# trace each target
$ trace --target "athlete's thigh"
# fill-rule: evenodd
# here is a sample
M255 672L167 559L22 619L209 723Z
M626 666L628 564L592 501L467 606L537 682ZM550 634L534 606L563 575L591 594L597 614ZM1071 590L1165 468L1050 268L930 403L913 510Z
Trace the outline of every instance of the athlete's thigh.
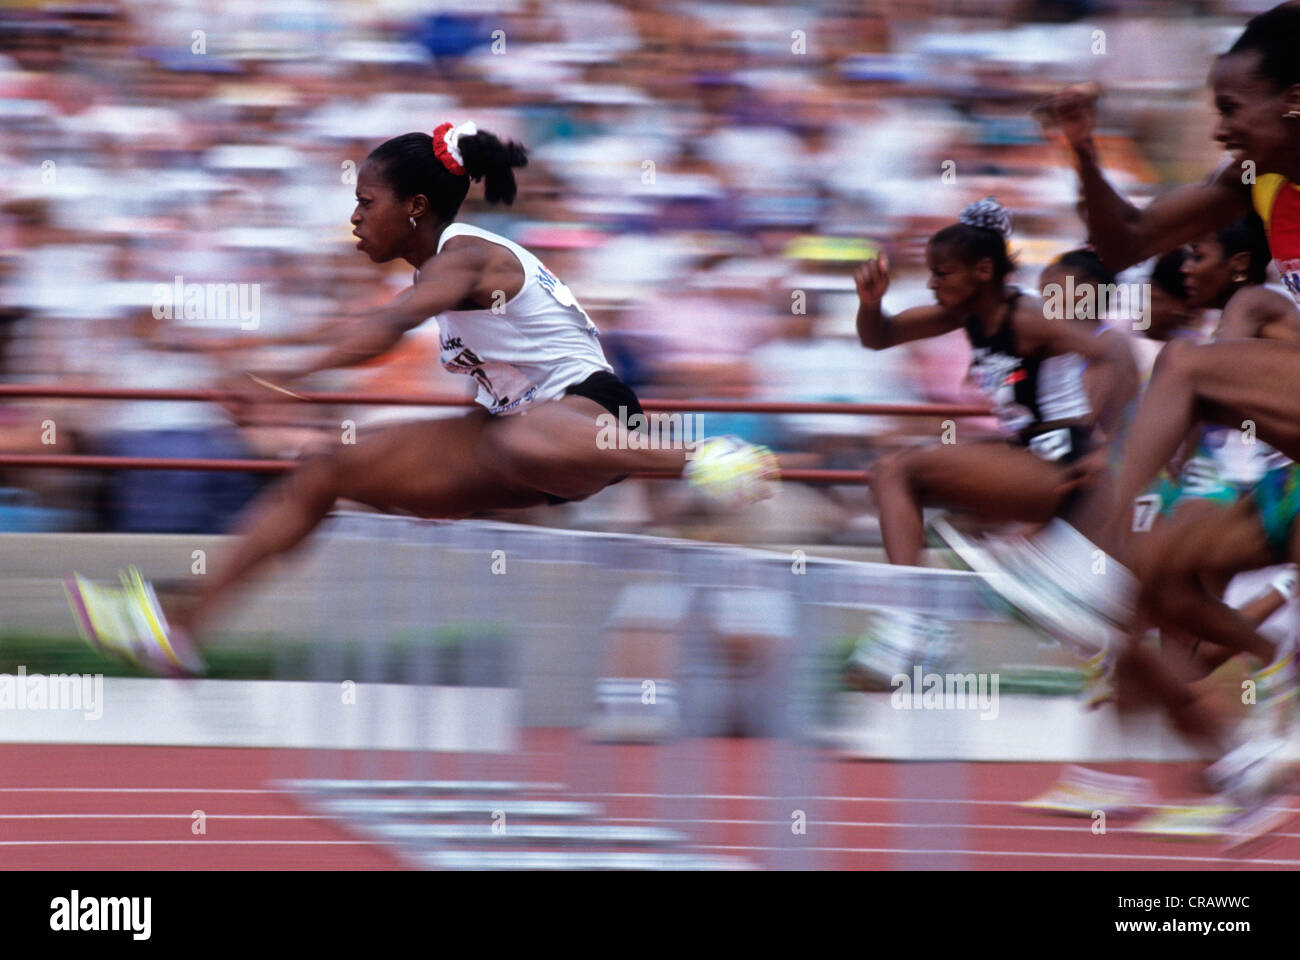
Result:
M431 517L464 515L484 510L531 506L545 502L545 496L538 491L504 481L483 466L481 451L485 432L500 428L500 419L476 409L467 415L434 420L405 423L383 428L351 445L345 445L334 455L340 498L355 500L375 506L402 509Z
M1268 539L1252 498L1244 497L1233 504L1210 509L1199 508L1193 513L1183 515L1177 534L1169 544L1170 562L1186 570L1194 570L1204 575L1223 576L1267 566L1276 562L1276 555Z
M1030 521L1050 518L1062 501L1061 486L1065 480L1065 470L1059 465L1043 460L1026 449L1002 442L988 442L933 446L906 454L906 470L924 494L927 501L988 514L992 518Z
M531 441L545 443L560 450L581 445L584 451L597 447L605 418L612 425L616 419L597 402L585 396L570 395L534 405L526 412L515 416L501 417L496 440L509 444L524 445Z
M1129 558L1133 572L1144 585L1153 586L1160 584L1165 577L1186 572L1187 563L1194 558L1194 545L1199 537L1198 529L1207 524L1215 525L1217 515L1227 507L1206 498L1184 497L1169 511L1161 515L1148 531L1135 533L1131 541Z
M615 421L612 415L592 399L580 396L567 396L539 404L518 415L498 418L485 451L485 456L491 468L520 485L548 490L562 490L565 497L576 499L595 493L628 471L616 452L617 442L611 447L608 434Z
M1198 399L1197 414L1207 420L1238 428L1247 420L1258 437L1277 447L1290 457L1300 459L1300 389L1300 344L1274 341L1238 340L1196 346L1185 352L1193 362L1192 378Z

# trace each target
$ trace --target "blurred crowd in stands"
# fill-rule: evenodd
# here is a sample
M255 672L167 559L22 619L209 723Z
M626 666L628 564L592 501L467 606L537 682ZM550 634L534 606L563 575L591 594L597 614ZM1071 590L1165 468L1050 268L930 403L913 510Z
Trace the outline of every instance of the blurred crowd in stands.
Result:
M825 0L796 4L643 0L92 0L5 4L0 10L0 370L4 382L153 387L208 387L233 370L275 365L291 347L231 350L230 338L290 335L339 311L386 300L412 280L405 263L376 267L354 250L349 226L355 169L387 137L466 119L530 149L515 206L488 209L473 189L461 218L525 244L570 286L596 322L617 371L645 397L914 402L969 400L963 334L874 354L857 344L852 267L885 247L895 268L887 309L927 302L924 240L971 201L992 194L1014 212L1020 283L1032 289L1045 262L1082 241L1074 171L1030 118L1034 102L1067 83L1093 79L1103 84L1102 151L1116 182L1138 201L1203 173L1216 159L1205 71L1250 15L1271 3L1140 0ZM385 418L455 414L454 410L278 406L239 426L218 405L20 400L0 404L0 453L98 453L147 456L293 457L354 419L362 430ZM246 475L166 472L103 473L0 468L0 529L220 530L263 481ZM935 432L936 422L908 417L705 415L705 430L769 442L793 465L864 468L882 448ZM432 322L380 363L320 375L313 388L468 395L470 384L441 370ZM547 522L666 529L688 523L692 507L679 489L629 482L585 503L548 511ZM871 523L863 490L790 490L777 512L801 531L854 542ZM239 286L248 310L159 311L159 291L194 284Z

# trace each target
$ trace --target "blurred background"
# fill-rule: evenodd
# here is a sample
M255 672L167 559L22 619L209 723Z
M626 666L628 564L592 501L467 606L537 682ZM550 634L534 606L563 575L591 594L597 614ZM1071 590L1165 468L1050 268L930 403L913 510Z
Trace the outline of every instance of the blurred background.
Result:
M992 193L1014 212L1019 284L1034 288L1041 265L1082 241L1075 176L1061 150L1041 137L1029 110L1042 95L1081 79L1102 82L1101 146L1116 183L1137 200L1204 174L1217 159L1205 78L1210 61L1267 2L934 0L779 3L343 0L143 0L0 4L0 376L5 382L184 388L213 385L226 371L276 365L290 348L218 349L223 338L288 335L347 307L383 302L412 281L405 263L376 267L353 249L349 223L356 167L385 138L467 118L531 151L514 207L489 209L474 188L461 217L532 248L572 289L596 322L617 371L645 398L935 402L970 400L963 333L874 354L857 345L852 267L885 246L896 266L887 309L925 303L924 240L968 203ZM279 406L237 427L220 407L195 404L35 401L0 404L0 452L290 458L352 418L362 427L392 417L455 415L457 411ZM219 533L263 481L231 474L0 470L0 529ZM689 534L714 539L874 544L878 534L865 488L795 488L737 518L705 515L678 486L629 481L586 502L538 512L547 525ZM789 465L863 469L883 450L938 429L922 418L704 415L706 434L733 433L774 446ZM381 363L318 376L312 388L467 394L471 384L439 367L436 325L428 323ZM192 283L240 285L256 309L242 316L156 316L157 289Z

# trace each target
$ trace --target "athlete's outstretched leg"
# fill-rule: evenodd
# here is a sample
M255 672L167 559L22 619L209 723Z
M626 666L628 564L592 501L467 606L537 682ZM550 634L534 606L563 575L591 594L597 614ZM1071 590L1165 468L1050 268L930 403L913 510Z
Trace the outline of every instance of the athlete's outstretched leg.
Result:
M1194 742L1211 747L1220 754L1232 747L1225 718L1206 705L1191 687L1191 670L1179 671L1160 653L1138 642L1127 644L1116 662L1116 692L1121 708L1129 710L1145 700L1153 700L1163 707L1177 730Z
M546 501L542 493L516 485L481 468L477 453L483 434L495 421L476 411L468 416L394 426L330 455L312 458L257 499L238 522L236 544L205 583L191 607L171 617L176 626L191 634L234 589L268 560L294 548L320 523L338 499L354 500L377 507L402 509L428 517L447 517L488 509L534 505Z
M1122 460L1116 485L1115 507L1105 546L1118 549L1124 542L1132 503L1171 458L1198 421L1204 420L1240 429L1251 428L1256 436L1295 460L1300 458L1300 395L1292 388L1300 379L1300 344L1271 341L1240 340L1198 345L1173 340L1162 350L1152 378L1122 446Z
M974 512L995 521L1047 522L1064 501L1065 470L1025 450L1000 442L925 447L886 456L871 466L871 487L877 504L885 550L891 563L917 565L924 542L922 505L944 506Z
M1176 528L1162 541L1165 548L1154 569L1144 571L1141 604L1157 623L1187 631L1200 639L1250 654L1265 665L1274 661L1277 651L1275 645L1260 633L1245 615L1210 595L1205 588L1206 576L1221 580L1223 576L1270 565L1277 559L1259 520L1253 500L1247 498L1229 507L1199 509L1175 518Z
M568 396L540 405L524 414L500 418L500 426L488 435L481 455L491 468L503 474L528 477L531 484L548 493L571 500L580 500L606 487L613 478L637 472L660 472L680 476L689 461L685 443L671 442L673 437L653 434L656 449L643 448L639 440L648 443L651 435L643 432L632 438L630 431L615 431L611 414L593 400L582 396Z

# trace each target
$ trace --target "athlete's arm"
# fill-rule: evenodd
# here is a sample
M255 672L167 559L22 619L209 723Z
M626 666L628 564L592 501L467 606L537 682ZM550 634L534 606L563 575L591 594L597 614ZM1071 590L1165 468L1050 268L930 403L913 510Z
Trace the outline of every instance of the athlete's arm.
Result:
M1097 403L1092 416L1094 421L1108 437L1119 424L1125 409L1138 392L1140 379L1131 348L1123 335L1098 335L1094 328L1074 320L1044 316L1041 300L1023 295L1017 305L1015 317L1016 350L1023 356L1052 356L1075 353L1089 362Z
M385 354L393 348L407 331L420 325L433 316L455 307L474 293L487 259L481 246L465 244L446 248L422 270L419 281L387 304L358 314L332 348L313 362L302 368L279 375L284 379L296 379L321 370L355 365Z
M1100 368L1089 362L1084 370L1083 381L1090 408L1094 413L1092 420L1096 421L1096 412L1106 410L1112 402L1111 394L1114 390L1113 378L1108 378L1104 364ZM1115 344L1114 351L1118 357L1121 346L1131 357L1132 347L1127 335L1116 329L1093 331L1097 339L1104 341L1107 345Z
M1053 97L1039 108L1038 115L1046 128L1059 130L1071 149L1081 182L1084 214L1090 237L1100 259L1113 271L1119 271L1145 259L1162 253L1235 221L1250 211L1250 193L1235 164L1226 163L1203 183L1175 189L1140 209L1122 197L1104 177L1098 149L1092 137L1099 89L1091 84L1069 88Z
M857 330L861 344L870 350L879 350L907 342L941 335L961 327L961 316L937 305L933 305L911 308L891 317L882 310L881 302L889 284L888 257L882 252L879 259L865 262L855 270L854 277L860 303L856 321Z
M1215 336L1215 340L1251 338L1262 338L1300 342L1300 313L1291 299L1264 287L1255 286L1242 289L1232 296L1224 308Z
M1076 152L1076 165L1081 179L1086 220L1090 237L1100 259L1113 271L1119 271L1150 257L1165 253L1206 233L1228 225L1246 214L1250 208L1249 192L1231 165L1226 165L1201 184L1180 187L1156 199L1140 210L1119 195L1103 176L1095 148L1090 142L1088 147Z
M1256 627L1260 626L1293 598L1295 590L1295 574L1293 568L1275 578L1272 584L1262 593L1236 608L1238 613ZM1210 643L1202 643L1197 646L1195 660L1206 675L1238 654L1239 650Z

